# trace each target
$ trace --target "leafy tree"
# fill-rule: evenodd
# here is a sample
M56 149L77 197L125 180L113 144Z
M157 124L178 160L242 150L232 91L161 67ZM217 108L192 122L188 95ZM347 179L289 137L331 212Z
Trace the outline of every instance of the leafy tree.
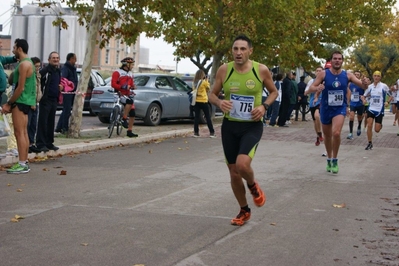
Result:
M108 43L111 38L119 38L128 44L134 43L141 32L146 31L152 31L160 26L156 19L147 12L147 4L150 0L125 1L119 0L110 1L104 0L92 0L88 2L76 0L60 0L77 13L80 25L85 25L89 33L87 36L87 45L81 77L79 80L76 97L74 102L68 136L76 138L80 136L80 132L82 120L83 100L86 93L91 71L93 56L93 52L96 44L102 49ZM59 25L64 28L69 28L62 17L63 13L59 13L57 19L52 24ZM44 1L39 4L43 7L50 7L55 3L52 1Z
M391 84L398 79L399 67L399 21L398 17L392 15L391 20L383 24L385 30L375 34L367 34L362 40L358 42L352 53L352 55L347 61L348 68L359 69L364 72L370 77L372 77L372 73L376 70L381 71L384 83Z

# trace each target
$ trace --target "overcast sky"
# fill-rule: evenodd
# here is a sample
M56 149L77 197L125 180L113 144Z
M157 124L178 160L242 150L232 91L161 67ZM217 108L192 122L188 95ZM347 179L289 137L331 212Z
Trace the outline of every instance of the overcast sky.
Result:
M145 34L141 34L140 39L142 48L143 47L149 48L149 64L154 64L170 66L176 67L176 61L174 61L174 57L173 53L175 49L173 46L166 43L161 39L146 38ZM177 66L178 73L184 74L188 73L193 74L196 72L197 68L188 58L185 58L180 61ZM5 12L12 7L14 1L7 0L8 4L4 9L4 6L0 9L0 24L5 24L10 17L12 12ZM6 35L9 34L9 26L5 26L0 34ZM36 2L31 0L21 0L21 7L29 3ZM3 1L5 2L7 1L2 0L3 5Z

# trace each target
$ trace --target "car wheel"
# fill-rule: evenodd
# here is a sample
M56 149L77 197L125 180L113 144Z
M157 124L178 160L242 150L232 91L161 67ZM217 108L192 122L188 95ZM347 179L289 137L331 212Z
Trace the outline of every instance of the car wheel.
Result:
M110 123L110 117L108 116L109 117L98 116L99 121L103 123L108 124Z
M147 125L154 126L159 125L161 121L161 117L162 113L161 109L159 105L155 103L151 103L147 111L146 115L144 119L144 123Z
M96 113L93 112L91 108L89 110L89 115L92 116L96 116Z

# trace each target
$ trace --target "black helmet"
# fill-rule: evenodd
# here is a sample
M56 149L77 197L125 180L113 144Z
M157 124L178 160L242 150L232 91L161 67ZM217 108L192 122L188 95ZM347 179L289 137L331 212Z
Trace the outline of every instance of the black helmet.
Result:
M131 57L127 57L121 60L122 65L125 65L130 63L134 63L136 61Z

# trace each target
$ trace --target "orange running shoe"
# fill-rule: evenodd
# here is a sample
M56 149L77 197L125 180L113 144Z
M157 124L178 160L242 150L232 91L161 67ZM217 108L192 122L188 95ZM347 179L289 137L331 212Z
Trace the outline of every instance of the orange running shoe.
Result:
M266 201L266 197L264 193L261 189L257 182L255 182L255 184L251 189L250 187L250 191L253 197L253 200L254 202L257 207L260 207L264 205Z
M231 224L233 225L240 226L244 225L246 221L248 221L250 219L251 213L242 209L241 209L239 213L236 217L231 220Z

